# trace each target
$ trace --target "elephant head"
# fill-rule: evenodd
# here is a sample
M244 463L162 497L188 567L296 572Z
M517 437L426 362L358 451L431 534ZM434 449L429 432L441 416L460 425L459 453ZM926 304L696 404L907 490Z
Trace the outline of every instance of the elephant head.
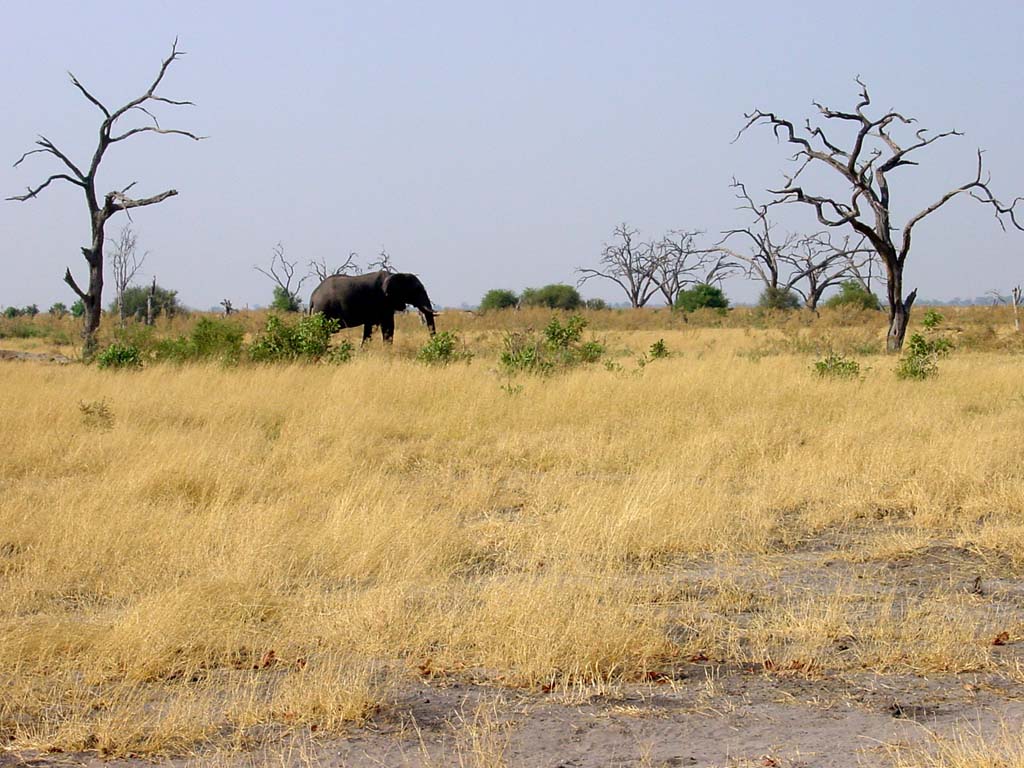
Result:
M404 311L407 306L413 306L420 312L428 328L431 335L435 334L434 313L431 302L423 285L415 275L406 273L393 273L384 278L382 289L388 301L395 311Z

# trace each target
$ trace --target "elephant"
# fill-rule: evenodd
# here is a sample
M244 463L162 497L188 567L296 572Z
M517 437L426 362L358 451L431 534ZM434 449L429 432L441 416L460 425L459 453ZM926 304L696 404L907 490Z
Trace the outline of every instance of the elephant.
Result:
M354 276L336 275L327 277L312 292L309 303L309 313L322 312L326 318L339 320L341 327L352 327L363 325L363 344L371 338L373 326L380 326L384 343L391 344L393 339L395 312L402 311L410 304L421 313L432 337L436 333L434 319L435 313L426 291L419 279L413 274L379 271L367 274Z

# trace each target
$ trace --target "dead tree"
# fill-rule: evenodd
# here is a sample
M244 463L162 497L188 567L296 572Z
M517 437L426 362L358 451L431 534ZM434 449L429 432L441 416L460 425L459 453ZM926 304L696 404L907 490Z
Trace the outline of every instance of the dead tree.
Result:
M332 276L355 274L359 269L357 261L358 257L357 253L351 252L344 263L332 270L328 268L324 259L318 261L314 260L309 262L310 271L308 276L315 277L320 283Z
M815 313L825 291L855 275L864 268L874 252L864 247L863 238L852 245L847 235L841 243L834 243L830 233L820 233L800 239L791 253L787 255L787 260L793 267L791 289L802 298L807 309Z
M124 327L126 320L126 313L124 303L124 293L126 289L144 263L149 252L138 255L137 248L137 236L130 224L124 224L114 244L108 260L114 280L116 292L116 301L120 325Z
M36 143L39 148L26 152L15 164L15 168L33 154L47 154L56 159L62 168L37 185L29 187L24 195L12 196L9 200L26 201L32 199L55 181L67 182L82 189L88 209L91 226L91 244L81 249L89 268L89 286L82 291L68 267L64 279L84 305L83 352L87 358L95 351L95 336L101 320L105 232L106 223L116 213L159 203L178 194L173 188L147 198L132 198L127 195L136 182L102 195L96 189L98 171L108 149L113 145L143 133L171 134L198 140L204 138L187 131L162 127L151 108L156 103L178 106L193 105L188 101L170 99L156 93L170 65L185 53L178 50L176 39L170 54L162 63L156 77L143 94L112 110L86 89L74 75L70 75L72 85L92 104L103 113L97 146L87 166L76 164L46 136L40 136ZM133 127L122 127L123 118L142 112L153 124Z
M626 294L633 308L643 307L660 290L655 278L655 250L652 244L637 241L639 231L631 228L624 222L614 229L615 242L605 245L602 251L599 268L580 268L576 270L581 276L577 284L581 285L594 278L609 280L620 286Z
M1019 309L1022 302L1022 287L1019 285L1011 289L1011 299L1013 310L1015 331L1020 333L1022 328L1019 313Z
M904 271L916 225L963 192L993 208L997 219L1003 228L1007 219L1018 229L1024 229L1017 220L1014 209L1019 197L1008 205L1001 203L990 190L988 176L984 173L981 149L977 153L976 173L972 179L946 192L899 227L892 221L891 194L889 174L902 167L918 164L911 154L945 138L963 135L955 129L934 134L919 128L909 140L894 136L894 129L916 122L895 111L884 112L879 117L869 117L864 110L872 104L866 85L858 77L859 99L852 112L839 111L814 103L825 123L813 126L808 119L803 129L796 128L793 122L768 111L757 110L745 115L746 123L737 138L754 125L763 124L771 127L776 137L797 148L792 158L797 170L785 177L785 186L768 191L776 196L772 203L801 203L812 207L819 222L828 228L849 228L856 236L864 236L879 256L886 270L889 313L887 348L891 353L901 349L916 291L904 292ZM810 166L827 168L842 178L849 188L849 201L812 193L801 185L800 176ZM839 146L821 125L850 127L856 132L846 148Z
M254 269L271 279L275 286L272 307L287 311L298 311L301 307L301 300L299 294L302 284L308 279L310 275L303 276L296 281L295 276L298 261L291 262L286 259L283 244L279 242L274 246L271 260L268 270L254 264Z
M698 230L673 230L651 245L652 279L670 307L674 307L680 293L690 286L701 284L717 284L734 272L737 266L726 254L714 248L699 248L697 242L697 237L704 233Z
M368 271L382 271L390 273L395 273L396 271L392 263L389 253L382 247L377 259L371 262L367 265Z
M224 299L219 303L224 309L225 316L229 316L236 311L230 299Z

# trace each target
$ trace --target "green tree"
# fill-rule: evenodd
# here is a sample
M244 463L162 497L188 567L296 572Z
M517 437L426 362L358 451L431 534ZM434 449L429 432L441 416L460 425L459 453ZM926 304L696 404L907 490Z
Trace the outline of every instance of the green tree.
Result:
M700 283L691 288L679 292L675 305L675 309L685 312L692 312L703 308L728 309L729 301L721 288L705 283Z
M825 307L834 308L845 306L850 306L870 310L881 310L881 305L877 296L868 290L857 280L850 279L840 283L839 292L825 302Z
M758 307L762 309L785 310L794 310L799 308L801 304L799 297L793 292L784 288L768 286L761 294L758 301Z
M538 289L532 288L525 288L520 298L520 303L525 306L540 306L552 309L575 310L581 306L582 300L578 291L572 286L561 284L550 284Z
M608 305L604 299L598 298L592 298L585 301L584 305L587 309L594 310L608 310Z
M68 314L68 307L62 302L55 302L48 310L49 314L59 318Z
M147 312L147 300L151 289L143 286L130 286L124 291L123 298L124 311L127 317L135 317L139 319L145 319ZM177 291L163 288L157 285L153 293L153 318L160 315L173 316L179 312L182 308L177 299ZM109 311L113 313L118 311L116 300L110 304ZM74 306L71 311L74 315Z
M492 289L487 292L481 300L479 309L482 311L488 311L514 307L518 304L519 300L518 296L513 291L504 289Z
M80 299L74 302L71 307L70 311L73 317L78 318L82 317L85 313L85 309L84 302Z
M301 311L301 300L298 296L281 286L275 286L273 290L273 298L269 308L280 311L293 313Z

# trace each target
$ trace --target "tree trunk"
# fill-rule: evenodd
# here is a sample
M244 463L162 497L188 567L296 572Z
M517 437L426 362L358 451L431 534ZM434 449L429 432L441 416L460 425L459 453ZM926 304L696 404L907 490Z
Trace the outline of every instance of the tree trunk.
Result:
M81 249L89 266L89 280L88 289L82 297L84 307L83 348L83 358L89 360L94 356L97 346L96 334L100 325L102 308L103 270L103 256L102 245L104 236L101 223L98 233L94 233L92 249Z
M902 348L906 334L911 308L916 298L916 289L904 300L897 298L890 304L889 315L889 329L887 337L887 353L898 353Z
M152 326L154 323L154 308L153 304L154 300L156 284L156 277L154 276L150 291L147 297L146 320L145 322L147 326Z

